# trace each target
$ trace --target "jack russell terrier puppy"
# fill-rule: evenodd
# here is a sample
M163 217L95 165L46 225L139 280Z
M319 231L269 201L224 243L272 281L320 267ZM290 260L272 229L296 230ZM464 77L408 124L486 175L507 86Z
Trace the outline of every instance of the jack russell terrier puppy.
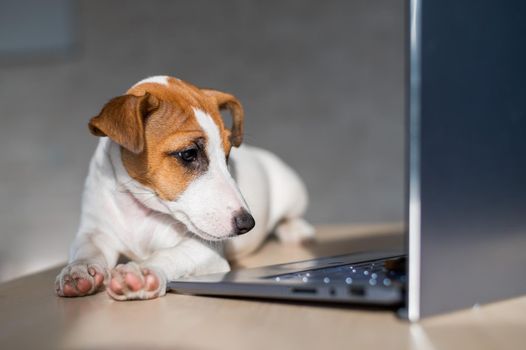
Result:
M241 145L243 137L243 108L233 95L214 90L201 89L173 77L155 76L138 82L122 96L111 99L89 123L90 133L102 137L91 161L83 195L80 226L70 252L69 263L56 278L55 289L58 296L73 297L93 294L106 287L107 293L116 300L150 299L166 294L166 282L183 276L229 271L229 260L255 251L271 231L282 241L297 242L313 237L314 229L302 219L308 201L305 187L295 172L274 155L262 149ZM232 116L232 129L227 128L219 113L226 108ZM130 258L130 262L117 265L120 255Z

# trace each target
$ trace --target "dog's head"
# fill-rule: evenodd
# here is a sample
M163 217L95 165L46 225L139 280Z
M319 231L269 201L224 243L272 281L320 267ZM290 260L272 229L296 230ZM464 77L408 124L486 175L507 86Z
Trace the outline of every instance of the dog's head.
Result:
M107 136L120 145L123 165L130 176L155 194L155 200L161 202L172 216L187 226L189 230L208 240L219 240L248 232L255 224L246 204L235 182L228 171L227 164L231 147L239 147L243 138L243 109L238 100L232 95L214 90L201 89L173 77L159 76L146 79L133 86L125 95L113 98L103 108L99 115L92 118L89 123L90 131L97 136ZM222 109L230 110L233 122L231 128L226 127L220 113Z

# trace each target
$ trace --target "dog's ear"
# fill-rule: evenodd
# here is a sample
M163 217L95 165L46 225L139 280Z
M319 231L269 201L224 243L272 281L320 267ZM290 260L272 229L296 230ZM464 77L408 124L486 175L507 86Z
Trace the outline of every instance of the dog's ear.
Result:
M130 151L137 154L143 152L145 140L144 125L145 118L159 107L159 100L148 93L141 96L125 95L113 98L105 105L100 113L89 121L89 129L94 136L106 136Z
M208 96L212 97L216 102L219 110L228 109L232 117L233 124L231 130L230 141L233 146L238 147L240 146L243 140L243 129L244 113L243 108L240 102L233 95L215 90L207 89L202 89L203 92Z

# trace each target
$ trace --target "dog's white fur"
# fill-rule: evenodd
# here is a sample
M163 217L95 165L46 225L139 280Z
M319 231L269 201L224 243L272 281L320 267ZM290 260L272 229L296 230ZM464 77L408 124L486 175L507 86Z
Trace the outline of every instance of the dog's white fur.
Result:
M300 241L313 235L313 228L302 219L307 203L307 195L303 184L295 172L274 155L267 151L246 145L232 149L230 156L230 171L227 167L218 129L211 117L201 110L195 109L194 113L199 123L207 135L209 166L207 172L192 182L178 199L172 202L162 200L150 189L131 178L123 165L120 146L107 138L101 138L90 164L82 201L82 214L79 230L71 248L69 263L57 278L57 291L60 295L65 283L73 273L83 278L90 278L89 268L104 274L107 281L121 253L135 262L118 268L133 271L146 268L155 273L159 279L159 287L153 291L127 291L122 295L109 294L116 299L147 299L165 294L166 281L189 275L229 271L228 260L255 251L272 229L283 241ZM240 208L249 208L257 224L248 234L220 242L230 234L232 221L232 212Z

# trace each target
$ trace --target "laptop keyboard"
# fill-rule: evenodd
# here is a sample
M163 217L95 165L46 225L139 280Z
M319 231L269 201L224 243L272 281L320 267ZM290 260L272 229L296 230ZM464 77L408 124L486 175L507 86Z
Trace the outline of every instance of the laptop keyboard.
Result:
M362 284L367 283L372 286L382 286L389 287L395 284L404 284L406 280L406 257L396 257L394 258L382 259L364 262L319 268L297 272L269 276L264 279L272 279L277 282L298 284L309 283L340 284L352 285L357 283Z

